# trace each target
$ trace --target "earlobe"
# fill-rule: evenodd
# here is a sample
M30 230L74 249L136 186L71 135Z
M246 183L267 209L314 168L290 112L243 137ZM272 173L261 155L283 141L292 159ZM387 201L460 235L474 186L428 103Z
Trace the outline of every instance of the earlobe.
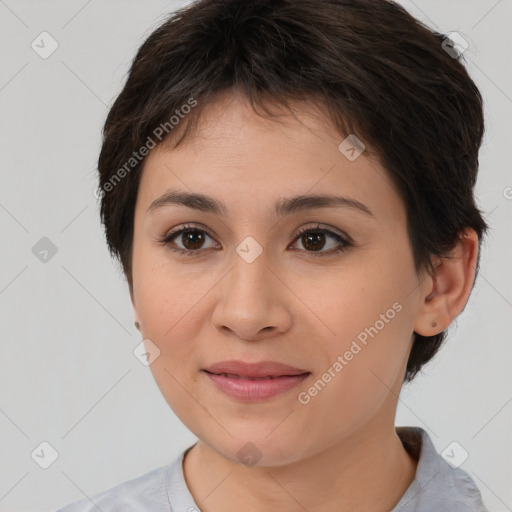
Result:
M136 328L136 329L140 331L140 321L139 321L134 298L133 288L130 284L129 289L129 291L132 304L134 313L134 324Z
M414 331L423 336L433 336L448 328L451 323L463 310L469 298L474 282L478 257L478 237L475 231L468 228L461 234L457 243L449 254L439 260L434 274L425 280L425 285L422 291L423 296L421 308L414 327Z

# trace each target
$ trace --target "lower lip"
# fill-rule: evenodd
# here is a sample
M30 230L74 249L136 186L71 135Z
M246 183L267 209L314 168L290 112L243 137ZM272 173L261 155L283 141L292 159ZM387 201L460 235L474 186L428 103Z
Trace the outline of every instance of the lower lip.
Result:
M308 373L299 375L287 376L282 376L271 379L258 379L252 380L242 377L236 378L204 372L219 389L227 395L233 398L244 401L252 401L268 399L282 393L293 389L306 379L310 374Z

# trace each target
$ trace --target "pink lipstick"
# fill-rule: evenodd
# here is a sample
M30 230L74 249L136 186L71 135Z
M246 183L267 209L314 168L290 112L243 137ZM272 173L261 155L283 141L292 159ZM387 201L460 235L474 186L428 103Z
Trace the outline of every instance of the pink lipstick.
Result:
M307 370L296 368L285 364L269 361L264 361L256 363L246 363L242 361L231 360L220 362L203 369L206 374L218 389L233 398L244 401L250 401L265 400L292 389L299 385L312 373Z

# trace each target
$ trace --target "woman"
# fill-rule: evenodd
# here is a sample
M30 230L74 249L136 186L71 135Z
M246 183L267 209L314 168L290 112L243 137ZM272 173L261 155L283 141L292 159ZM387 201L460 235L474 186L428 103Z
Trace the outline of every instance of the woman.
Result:
M397 4L383 0L297 1L201 0L177 12L151 34L137 53L124 88L107 116L99 164L101 211L109 249L121 261L129 287L137 326L144 341L143 354L166 401L199 440L167 466L60 510L64 511L184 511L281 510L319 512L340 510L393 511L485 511L478 488L461 466L461 446L451 447L453 462L437 453L425 429L393 425L401 386L411 381L440 348L449 326L466 305L477 274L480 244L487 228L473 197L484 125L480 92L468 75L452 41L422 25Z

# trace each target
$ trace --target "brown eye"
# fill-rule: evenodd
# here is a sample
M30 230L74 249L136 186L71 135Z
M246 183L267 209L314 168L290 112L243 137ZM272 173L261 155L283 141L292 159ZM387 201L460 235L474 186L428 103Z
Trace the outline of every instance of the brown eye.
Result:
M302 252L306 252L309 256L329 256L344 251L353 245L339 234L325 228L320 228L318 224L314 227L309 227L302 228L296 236L295 240L292 246L300 243L303 248ZM322 249L327 248L327 250Z
M320 250L324 247L325 243L325 233L318 233L306 232L301 235L301 240L303 245L307 250L316 251Z
M203 249L214 248L218 249L221 246L215 242L211 236L202 229L194 226L182 226L170 233L158 242L164 246L168 246L173 251L190 255L202 254ZM205 245L208 241L209 238L211 240L210 245Z
M194 229L195 230L188 230L181 233L181 241L185 249L190 250L196 250L201 248L205 240L205 235L202 231Z

